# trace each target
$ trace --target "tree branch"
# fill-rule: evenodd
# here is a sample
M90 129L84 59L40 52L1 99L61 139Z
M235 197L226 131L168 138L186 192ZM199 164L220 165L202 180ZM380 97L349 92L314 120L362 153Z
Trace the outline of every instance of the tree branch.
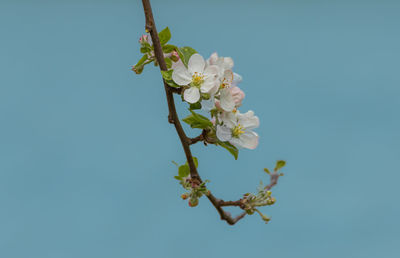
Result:
M191 145L196 143L200 141L204 141L205 140L204 136L204 132L206 131L203 130L202 134L199 135L199 136L192 138L188 138L188 144Z
M164 87L166 95L169 112L169 122L173 123L175 127L181 142L190 170L190 174L192 179L201 182L200 176L199 176L195 165L192 156L190 148L186 140L187 137L180 123L179 118L176 111L173 93L171 89L163 79L164 83ZM155 24L151 7L149 0L142 0L145 15L146 23L145 27L147 32L149 32L151 36L154 48L154 53L160 68L163 72L168 70L165 62L161 45Z
M196 143L196 142L205 140L204 133L194 138L188 138L185 133L180 122L179 117L176 110L173 93L181 94L183 89L176 89L169 86L163 79L165 92L169 111L168 121L174 125L182 146L189 166L191 179L193 183L201 184L202 181L195 165L193 159L189 145ZM146 32L150 33L153 43L155 56L161 71L167 71L167 67L165 62L163 53L153 16L151 5L149 0L142 0L143 7L145 15L146 22L145 26ZM230 213L223 210L222 206L237 206L243 209L244 206L241 203L241 199L237 201L225 201L217 199L210 191L207 197L219 214L222 220L225 220L229 225L233 225L243 218L248 213L244 212L236 217L232 217ZM277 178L272 178L271 174L271 182L268 186L270 190L277 182Z

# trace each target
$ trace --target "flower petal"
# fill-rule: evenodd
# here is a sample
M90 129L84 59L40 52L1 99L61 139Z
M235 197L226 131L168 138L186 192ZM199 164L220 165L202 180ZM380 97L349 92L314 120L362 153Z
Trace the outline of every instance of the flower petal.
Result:
M202 93L210 93L215 94L215 88L217 88L219 83L215 78L208 78L210 79L206 79L201 86L200 89Z
M197 52L190 57L188 64L188 67L189 73L193 75L195 72L200 73L202 74L204 70L205 64L204 58L199 54Z
M259 118L256 116L255 116L253 111L249 111L243 114L238 114L238 121L244 128L249 129L253 129L258 127L259 125Z
M230 57L224 57L223 60L223 64L225 69L232 69L234 65L233 59Z
M237 85L242 82L242 76L236 73L233 73L233 80L232 84L235 85Z
M223 121L224 125L230 128L235 128L233 127L237 126L237 118L235 113L231 112L223 112L221 116L221 120Z
M255 149L258 145L258 135L254 132L250 130L248 131L247 131L243 134L238 137L240 138L232 138L229 142L235 146L235 147L240 148Z
M233 74L232 70L225 70L224 73L223 78L224 76L224 82L228 84L229 86L231 85L234 78L234 74Z
M242 140L240 138L232 137L229 141L231 144L238 148L242 148L244 147L243 144Z
M215 65L210 65L206 67L203 74L204 74L205 78L203 79L217 78L219 74L219 67Z
M217 64L218 59L218 55L215 51L209 58L207 61L208 64L213 65Z
M217 125L216 135L219 140L224 142L227 141L231 140L232 136L232 132L231 129L225 126Z
M187 85L192 81L192 77L185 66L182 64L181 66L177 66L173 71L172 76L173 81L177 84L182 86Z
M200 98L200 93L198 88L194 87L190 87L184 91L184 100L192 104L197 102Z
M235 102L231 94L229 89L225 88L220 91L220 104L222 109L228 112L232 112L235 107Z
M240 141L242 142L242 146L245 148L251 149L255 149L258 145L259 137L255 132L250 130L246 130L243 134L239 136Z

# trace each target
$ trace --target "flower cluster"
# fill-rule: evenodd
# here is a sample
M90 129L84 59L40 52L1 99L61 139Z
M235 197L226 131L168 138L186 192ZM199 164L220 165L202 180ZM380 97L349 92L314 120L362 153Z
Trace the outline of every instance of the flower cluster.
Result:
M209 180L205 180L204 182L200 183L192 178L191 178L189 166L187 162L184 164L179 166L176 162L172 162L178 167L178 175L173 178L177 179L182 186L187 192L183 193L180 197L184 200L188 199L188 203L190 207L194 207L198 205L200 198L204 195L209 195L209 191L206 186ZM197 169L198 166L198 161L196 157L193 157L193 161Z
M206 60L192 48L188 47L178 47L173 45L167 44L171 36L168 27L159 33L160 40L164 56L168 71L162 71L163 79L169 86L182 89L182 99L190 104L190 109L191 115L182 120L194 128L203 129L206 133L205 141L214 144L224 147L237 158L239 148L253 149L257 147L259 135L252 130L259 126L259 120L252 110L242 114L239 109L245 96L244 92L238 87L243 78L233 71L234 61L229 57L221 57L215 52ZM137 73L141 73L143 69L144 65L154 61L154 65L158 65L154 56L154 49L149 35L143 35L138 42L141 44L141 52L145 54L140 61L132 69ZM209 118L203 116L195 112L198 108L210 114Z
M242 80L241 76L232 71L234 63L231 57L219 57L217 53L213 53L207 61L199 54L195 53L189 58L187 68L183 62L177 65L172 73L172 79L174 83L184 88L183 99L190 104L200 103L203 109L211 113L213 126L218 141L227 142L238 148L242 147L252 149L256 148L258 144L258 135L252 129L259 127L259 120L252 110L242 114L238 109L241 106L245 93L237 86Z

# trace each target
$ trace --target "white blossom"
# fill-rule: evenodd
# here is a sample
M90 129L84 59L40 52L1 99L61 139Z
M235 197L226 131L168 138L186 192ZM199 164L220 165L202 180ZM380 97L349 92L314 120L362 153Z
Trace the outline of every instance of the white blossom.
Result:
M219 71L218 66L214 65L206 65L204 58L200 55L196 53L191 56L188 63L188 69L183 64L176 66L172 74L172 78L175 83L181 86L190 86L184 92L184 100L190 103L195 103L199 101L200 97L200 93L215 93L219 86L218 75Z
M257 116L255 116L253 111L249 111L243 114L238 111L236 112L226 112L222 113L221 117L222 123L217 126L216 132L217 138L221 141L225 142L227 141L236 147L241 147L251 149L255 149L258 144L258 134L251 130L259 126L259 120Z

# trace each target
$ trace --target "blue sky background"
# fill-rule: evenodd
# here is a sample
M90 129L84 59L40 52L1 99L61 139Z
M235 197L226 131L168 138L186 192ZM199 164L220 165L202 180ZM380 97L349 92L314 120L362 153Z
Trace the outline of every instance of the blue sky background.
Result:
M255 190L260 179L267 181L262 167L272 167L276 159L287 159L285 174L274 193L278 200L275 206L262 209L273 220L266 226L257 215L250 216L232 227L220 221L216 212L207 200L202 199L198 207L190 208L179 197L183 191L173 178L177 171L170 161L184 162L184 155L173 127L167 123L167 106L158 70L150 65L139 77L129 70L140 57L138 39L144 30L144 17L140 1L2 1L0 8L0 258L47 258L158 257L162 258L245 257L319 258L356 257L399 257L400 230L398 196L400 145L400 75L399 71L400 49L400 2L393 1L153 1L153 10L159 30L166 26L171 27L173 44L191 46L207 57L216 50L220 55L234 57L236 71L245 78L241 86L246 93L243 110L253 109L260 118L260 146L254 151L242 150L236 162L224 149L198 144L192 148L200 162L199 169L203 178L211 180L209 187L219 197L236 200L243 193ZM187 113L185 104L176 101L182 117Z

